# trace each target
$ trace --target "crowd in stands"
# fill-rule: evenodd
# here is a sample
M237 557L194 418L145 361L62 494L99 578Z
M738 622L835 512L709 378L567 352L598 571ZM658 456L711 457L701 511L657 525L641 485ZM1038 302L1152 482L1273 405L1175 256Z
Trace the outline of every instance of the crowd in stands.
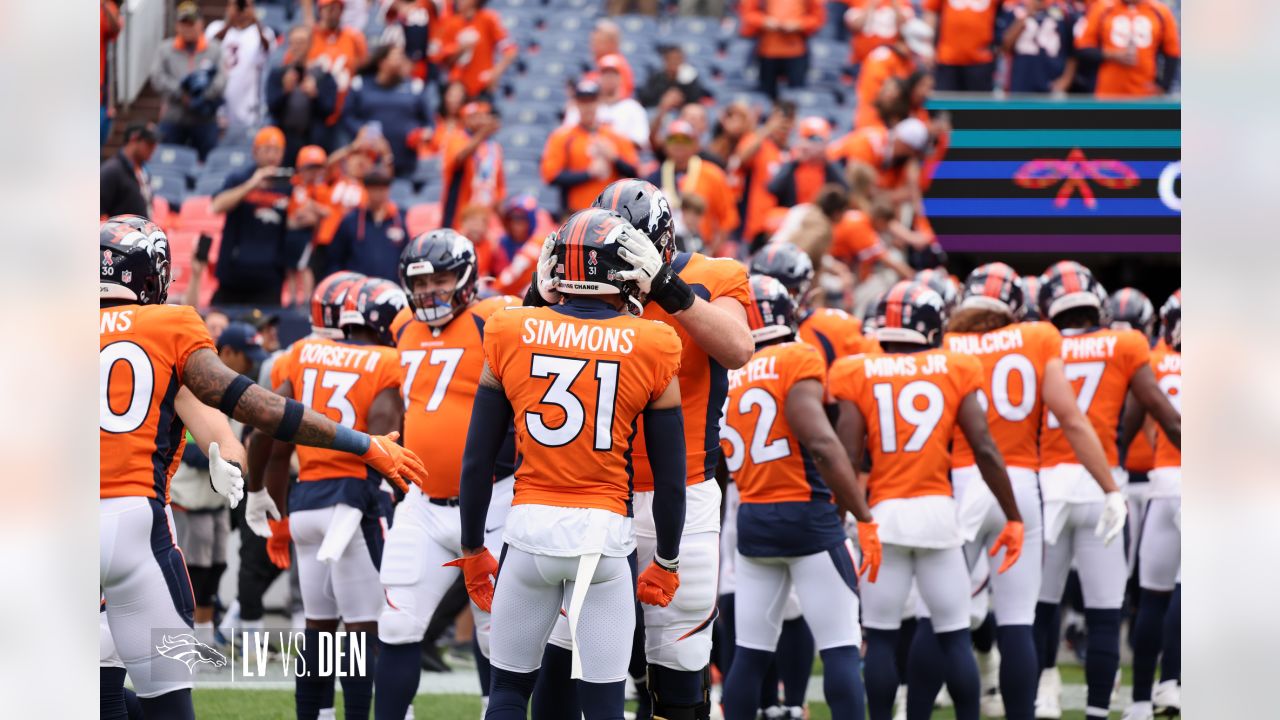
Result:
M742 258L772 236L790 238L862 296L914 269L936 265L943 256L924 212L923 196L952 132L946 114L931 114L924 103L936 90L1144 97L1176 91L1180 50L1176 14L1160 0L542 0L228 0L223 18L206 18L194 2L180 2L169 13L174 28L155 56L149 83L163 101L159 116L126 128L121 149L102 164L101 214L148 214L171 231L179 287L194 304L294 305L309 296L312 280L340 267L394 279L398 251L409 238L428 229L450 225L477 243L481 273L500 289L519 291L532 274L537 245L555 220L586 206L610 181L645 176L670 198L683 247ZM103 139L115 110L109 89L108 49L127 21L114 0L101 0Z

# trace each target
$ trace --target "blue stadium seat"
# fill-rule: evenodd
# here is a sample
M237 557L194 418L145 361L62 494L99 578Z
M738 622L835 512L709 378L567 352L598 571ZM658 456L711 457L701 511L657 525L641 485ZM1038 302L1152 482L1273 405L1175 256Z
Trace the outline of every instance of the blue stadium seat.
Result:
M258 17L261 22L274 30L278 37L286 33L291 24L285 7L276 5L255 5Z
M438 156L419 159L411 178L412 182L416 184L424 184L439 183L442 172L442 159Z
M526 38L531 37L540 21L540 16L534 12L527 12L504 10L501 12L503 25L511 36Z
M211 196L216 194L222 190L225 183L226 175L221 173L211 172L206 171L197 178L194 190L192 194L197 195L204 195Z
M623 36L639 36L651 38L656 38L658 31L658 21L654 17L642 15L620 15L613 18L620 26Z
M182 172L164 168L155 168L149 172L151 189L154 194L167 200L171 207L178 207L187 194L187 178Z
M526 81L515 84L513 97L510 102L519 102L532 101L542 104L563 102L566 98L566 90L563 83L552 80L547 82L535 82L536 78L529 76Z
M555 110L555 106L533 104L525 105L521 103L503 114L503 121L512 125L529 126L542 126L553 125L559 121L559 113Z
M211 151L206 159L205 166L206 171L216 170L225 174L238 171L253 164L252 149L246 146L235 145L233 146L222 146L216 147Z
M412 203L415 192L412 181L406 179L398 178L392 181L390 188L390 199L403 210L407 209Z
M718 20L702 17L692 17L688 18L681 18L674 21L671 30L671 35L717 36L720 30L720 24Z
M527 10L541 8L545 3L541 0L494 0L492 4L493 9L504 15L510 10Z
M166 144L159 144L149 162L148 167L154 169L167 169L179 172L189 178L196 176L198 165L198 155L195 149L189 146Z
M593 22L591 18L578 13L559 13L548 19L546 31L556 33L571 33L583 37L590 32Z

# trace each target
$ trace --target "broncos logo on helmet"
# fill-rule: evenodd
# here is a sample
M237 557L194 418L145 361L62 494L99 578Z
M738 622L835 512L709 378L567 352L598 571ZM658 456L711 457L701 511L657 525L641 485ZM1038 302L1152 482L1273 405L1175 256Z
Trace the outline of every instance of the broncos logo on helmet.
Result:
M812 259L791 242L774 242L764 246L751 257L749 270L752 275L765 275L775 278L784 286L796 302L802 302L811 285L815 273Z
M351 271L339 271L328 276L317 284L311 300L311 318L312 332L319 336L334 339L343 339L343 334L339 325L342 310L349 292L353 291L367 278L363 274Z
M874 335L881 342L896 342L926 345L934 348L940 344L945 320L945 305L941 296L924 283L903 280L896 284L877 302L874 314Z
M616 181L605 188L593 203L592 207L611 211L619 215L651 240L661 255L664 263L670 263L675 254L674 220L670 205L660 189L646 181L632 178Z
M366 278L363 282L351 289L348 293L339 318L339 327L344 329L350 326L366 326L375 332L380 343L389 346L396 345L391 330L392 321L400 311L408 305L406 294L397 283L381 278Z
M165 304L171 279L171 270L168 239L162 228L146 218L134 215L121 215L110 218L100 226L100 299L133 301L144 304Z
M412 240L405 248L400 258L398 271L400 283L413 310L415 318L433 327L444 326L461 310L467 307L475 297L477 289L477 257L472 241L452 229L444 228L423 233ZM443 272L453 273L458 280L451 290L431 291L414 291L413 277Z

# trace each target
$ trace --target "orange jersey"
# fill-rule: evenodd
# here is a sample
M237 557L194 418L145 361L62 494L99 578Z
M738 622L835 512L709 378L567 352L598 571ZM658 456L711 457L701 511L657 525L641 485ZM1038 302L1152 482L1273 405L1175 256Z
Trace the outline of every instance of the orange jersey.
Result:
M744 239L749 241L764 230L768 216L778 205L777 199L766 188L779 167L789 160L789 154L778 146L772 139L765 138L751 158L744 160L740 169L742 176L741 189L746 195L746 209L744 221ZM740 139L736 150L741 151L755 140L755 133L747 133Z
M634 145L628 140L605 127L588 130L580 125L559 127L548 137L541 163L541 171L544 182L552 185L563 171L579 172L588 170L594 158L599 155L598 143L610 145L620 159L633 166L638 165L638 156ZM615 167L610 166L609 174L602 178L592 178L570 188L567 193L567 213L588 208L601 191L611 183L622 178Z
M983 387L982 365L975 357L939 350L927 350L918 353L861 355L839 360L832 366L829 377L829 392L838 399L853 402L865 419L872 470L868 482L870 505L874 506L882 500L952 494L949 479L950 458L948 450L962 399Z
M894 7L896 0L853 0L849 4L852 9L860 10L866 17L860 30L851 36L852 51L850 63L856 65L864 61L867 56L878 47L893 44L899 36L898 12ZM914 12L908 3L901 3L906 18L914 17Z
M330 245L342 220L351 209L367 206L367 192L362 181L341 175L330 185L328 200L331 211L318 226L316 232L316 245Z
M696 344L680 323L665 312L655 303L648 303L643 318L661 321L675 330L683 347L679 373L686 442L687 483L694 484L712 478L719 456L718 427L728 384L727 371ZM752 302L746 268L736 260L724 258L709 258L700 254L678 253L672 263L673 269L704 299L710 302L722 297L729 298L748 309ZM654 487L641 425L634 442L635 486L636 491L652 491Z
M788 342L762 348L744 367L728 372L729 388L725 414L723 443L729 452L726 461L743 503L807 502L818 498L829 498L830 494L808 453L793 434L784 416L785 401L792 387L804 379L824 383L826 366L819 352L806 343Z
M1166 348L1159 348L1152 354L1150 362L1159 386L1166 394L1174 408L1181 413L1181 352ZM1157 468L1170 467L1181 467L1181 454L1179 449L1171 443L1162 429L1157 428L1157 439L1153 467Z
M458 495L464 444L458 437L468 427L475 396L484 362L483 342L485 322L496 310L509 305L520 305L520 299L509 296L498 296L481 301L460 312L438 332L423 322L414 319L412 307L403 309L392 323L403 372L402 388L405 400L404 445L422 458L430 476L422 489L430 498L452 498Z
M799 340L817 349L828 367L836 360L842 357L879 350L879 345L875 340L862 334L862 325L861 320L841 309L829 308L819 308L812 312L800 322L797 336Z
M1150 349L1146 338L1137 330L1098 329L1080 334L1062 336L1061 352L1066 375L1077 395L1077 404L1092 424L1105 450L1108 461L1113 467L1118 465L1116 434L1122 409L1133 374L1150 360ZM1041 434L1040 445L1041 468L1067 463L1079 463L1052 413L1045 412Z
M846 163L857 162L867 165L875 171L878 187L890 189L900 187L906 182L905 166L894 167L890 161L892 149L889 129L882 125L878 124L859 128L838 139L827 148L827 156L829 160Z
M351 80L368 58L367 42L362 32L345 26L331 32L317 25L313 31L311 45L306 58L307 65L315 63L335 77L339 90L345 92Z
M1180 43L1176 21L1170 9L1162 3L1151 0L1140 0L1133 5L1113 0L1095 3L1089 10L1084 31L1076 40L1078 49L1097 48L1104 52L1122 52L1131 48L1136 52L1137 62L1133 67L1117 62L1104 60L1099 67L1095 92L1099 96L1147 96L1161 94L1162 90L1156 84L1158 55L1162 54L1168 57L1180 57Z
M100 308L100 498L139 496L169 501L169 481L180 462L185 436L183 421L176 414L174 405L188 358L199 349L215 349L205 325L192 307L171 305L118 305Z
M276 377L291 384L291 395L306 407L324 415L335 422L366 433L369 411L376 397L386 389L400 389L401 375L396 350L384 346L358 344L309 336L293 344L282 358L286 362L279 372L273 367L273 381ZM344 478L366 479L369 471L359 456L334 450L298 445L299 482Z
M872 223L870 216L859 210L847 210L832 230L832 242L829 252L832 257L856 268L859 280L864 280L871 274L875 261L884 256L886 250Z
M1039 467L1038 437L1043 405L1041 390L1046 364L1061 353L1061 336L1055 326L1046 322L1026 322L1013 324L984 333L949 333L944 336L943 347L951 352L975 356L982 364L983 396L991 435L1008 465L1035 470ZM953 444L952 467L967 467L975 464L973 452L962 432L956 432Z
M460 211L473 204L488 206L496 210L506 194L502 147L494 140L483 141L465 158L461 157L461 152L473 139L463 130L458 130L446 136L442 152L442 170L444 183L441 190L441 205L451 209L456 224Z
M680 340L670 326L621 313L600 303L576 303L547 307L512 307L493 312L485 326L484 352L487 365L501 383L514 411L517 453L522 457L516 472L513 504L536 504L563 507L603 509L630 516L632 469L648 464L630 456L632 437L642 436L636 428L641 411L664 392L680 368Z
M865 127L885 124L873 105L884 83L891 78L905 78L916 70L914 61L909 57L901 55L890 46L883 46L872 51L865 59L860 70L856 87L857 105L855 113L855 127Z
M991 62L994 58L992 47L994 41L996 17L1002 3L1000 0L925 0L923 4L924 11L938 14L937 28L938 36L936 55L938 63L948 65L971 65Z
M457 55L450 68L449 81L461 81L466 88L468 97L474 97L488 90L493 78L496 54L514 54L517 48L508 38L500 16L492 9L479 9L470 20L459 14L450 15L439 22L440 37L447 38L444 49L444 55ZM469 37L474 44L464 48L460 41Z
M1154 468L1155 454L1155 448L1144 429L1138 433L1130 444L1125 458L1125 469L1131 472L1147 472Z
M807 39L825 24L825 2L818 0L745 0L741 5L743 35L757 39L757 55L763 58L793 58L803 56L807 50ZM795 23L795 29L766 29L766 21L771 18L778 23Z

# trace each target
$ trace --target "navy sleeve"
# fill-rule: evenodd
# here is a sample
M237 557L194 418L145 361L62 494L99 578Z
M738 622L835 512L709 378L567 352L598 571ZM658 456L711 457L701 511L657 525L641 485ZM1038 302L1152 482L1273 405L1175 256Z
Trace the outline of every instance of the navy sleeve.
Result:
M590 174L585 171L571 171L565 170L555 177L552 183L555 186L566 189L574 187L590 180L591 178Z
M326 276L335 272L346 269L348 264L351 244L350 237L354 232L354 227L356 219L356 213L363 212L362 208L357 207L346 214L334 234L327 256L327 266L325 270Z
M685 519L686 459L683 416L680 407L659 410L647 409L643 412L645 441L650 451L648 455L654 478L653 512L656 535L656 555L665 560L679 559L680 541Z
M638 173L636 167L620 158L616 158L613 163L613 167L618 174L624 177L635 177Z
M496 460L499 456L514 414L509 401L501 390L481 385L476 394L465 446L461 472L459 500L461 519L461 546L470 549L483 547L485 520L491 498Z

